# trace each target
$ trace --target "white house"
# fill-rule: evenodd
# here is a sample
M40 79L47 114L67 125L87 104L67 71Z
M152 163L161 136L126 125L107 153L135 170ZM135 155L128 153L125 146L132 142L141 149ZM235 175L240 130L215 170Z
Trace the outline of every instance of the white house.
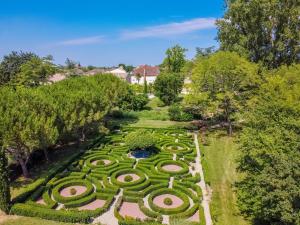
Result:
M156 66L143 65L139 66L134 69L130 79L130 83L135 84L144 84L145 79L148 85L149 84L154 83L154 82L159 74L159 67L157 66Z
M120 67L116 69L114 69L108 72L124 80L127 80L127 76L128 76L127 72L122 68L124 67Z

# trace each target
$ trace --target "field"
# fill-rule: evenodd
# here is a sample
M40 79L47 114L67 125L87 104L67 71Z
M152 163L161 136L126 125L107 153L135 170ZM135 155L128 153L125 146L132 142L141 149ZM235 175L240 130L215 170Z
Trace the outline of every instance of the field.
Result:
M202 195L201 188L197 184L200 180L200 176L195 169L195 158L197 154L194 142L193 135L179 129L149 129L156 137L158 141L154 150L158 152L149 158L144 159L132 156L123 141L124 137L130 132L134 132L137 128L128 127L96 141L88 151L83 151L74 156L62 167L53 171L49 172L48 176L43 177L35 188L31 186L17 198L18 203L14 204L12 212L18 215L37 217L56 221L86 223L94 221L99 223L112 225L117 223L128 224L136 220L143 220L169 224L180 218L198 224L204 224L203 210L200 204Z
M238 175L236 171L236 163L235 161L238 154L237 144L234 142L235 138L226 136L226 135L220 132L215 132L208 135L206 139L207 145L203 146L202 151L204 154L204 159L202 163L205 171L205 181L210 184L212 191L211 211L214 222L217 225L230 225L234 224L239 225L247 225L251 223L244 220L239 214L238 208L236 204L236 197L234 191L234 182L238 180Z

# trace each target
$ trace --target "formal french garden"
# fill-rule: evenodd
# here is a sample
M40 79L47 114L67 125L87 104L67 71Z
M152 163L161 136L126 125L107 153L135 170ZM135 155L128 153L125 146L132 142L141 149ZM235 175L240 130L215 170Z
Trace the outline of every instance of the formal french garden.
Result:
M196 183L200 182L200 175L196 173L194 164L197 154L194 142L194 134L180 129L158 129L124 128L120 130L115 130L109 135L97 138L87 151L81 151L64 165L58 168L47 177L29 188L15 200L11 210L13 214L36 217L59 221L88 223L94 220L101 222L101 215L105 214L112 207L114 217L123 224L138 220L163 222L163 216L168 216L170 220L178 218L184 218L198 224L203 224L203 210L201 204L202 195L200 186ZM140 130L154 136L156 142L151 148L156 148L156 153L147 158L134 157L126 141L126 137L132 134L139 134Z

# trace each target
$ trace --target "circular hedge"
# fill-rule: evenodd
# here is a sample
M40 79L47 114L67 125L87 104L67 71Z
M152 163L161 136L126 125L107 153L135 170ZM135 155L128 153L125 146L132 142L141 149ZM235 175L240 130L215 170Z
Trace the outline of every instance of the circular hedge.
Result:
M157 165L157 168L159 172L161 172L173 175L181 175L189 172L189 168L187 164L181 161L167 160L162 160L164 161L160 161ZM173 171L165 170L163 167L167 165L175 165L181 167L182 169L178 171Z
M106 155L96 155L98 156L93 156L89 158L87 158L85 162L87 167L94 169L104 167L110 166L116 163L115 159L113 157ZM94 161L101 161L104 160L108 160L111 162L107 164L104 164L106 163L100 164L97 163L96 165L92 164Z
M89 195L94 191L94 188L92 184L86 180L70 180L72 181L67 181L59 184L52 189L52 193L54 198L57 202L64 203L65 203L80 199ZM82 194L74 196L66 197L62 196L60 193L60 191L68 187L75 186L77 185L86 187L86 189Z
M140 171L135 169L124 169L114 172L111 176L111 182L116 185L120 187L125 187L134 186L143 183L146 179L145 175ZM129 181L122 182L117 179L120 176L125 174L135 174L140 177L139 178L138 180L131 181L127 182Z
M189 208L190 204L189 199L187 195L179 191L172 189L167 188L163 188L153 191L149 196L148 201L150 208L154 211L167 215L171 215L183 212ZM183 202L181 205L175 208L164 208L157 205L153 202L154 198L164 194L169 194L174 195L182 200Z

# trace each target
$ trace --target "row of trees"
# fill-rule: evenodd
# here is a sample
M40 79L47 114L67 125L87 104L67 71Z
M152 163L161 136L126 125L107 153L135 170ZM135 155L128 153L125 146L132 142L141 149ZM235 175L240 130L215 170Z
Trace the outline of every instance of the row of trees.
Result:
M24 176L28 178L29 174L26 166L32 153L39 149L44 150L45 156L48 160L47 148L53 145L59 141L67 141L71 139L79 139L84 140L87 133L101 129L103 117L114 107L121 103L118 101L128 94L128 85L119 79L111 75L98 75L91 77L81 77L62 81L52 85L42 86L35 88L20 87L16 89L9 87L1 87L0 112L1 116L0 127L1 144L10 158L21 165Z

